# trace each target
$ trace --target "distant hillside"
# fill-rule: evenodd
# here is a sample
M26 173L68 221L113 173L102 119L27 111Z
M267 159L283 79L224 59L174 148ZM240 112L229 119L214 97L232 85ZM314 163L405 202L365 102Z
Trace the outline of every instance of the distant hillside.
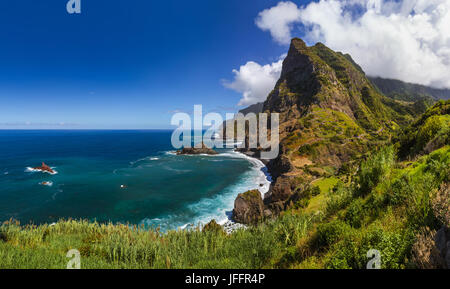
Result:
M368 77L370 81L378 87L381 92L390 97L395 99L409 101L416 101L428 97L430 97L435 100L445 99L450 99L450 89L438 89L417 84L403 82L403 81L391 79L386 79L378 77Z
M261 102L259 103L258 103L251 105L248 107L239 111L239 113L241 113L245 115L249 113L256 113L254 114L260 113L262 112L264 104L265 103Z
M450 101L440 101L431 108L403 131L399 138L398 151L399 156L402 158L409 157L407 156L413 157L418 154L427 154L445 145L450 144Z

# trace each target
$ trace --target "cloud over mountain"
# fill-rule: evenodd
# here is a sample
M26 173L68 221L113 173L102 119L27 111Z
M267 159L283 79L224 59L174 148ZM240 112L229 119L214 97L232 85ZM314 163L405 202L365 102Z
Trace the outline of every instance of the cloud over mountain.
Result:
M268 9L266 9L259 13L258 17L256 18L255 22L258 27L264 31L269 31L271 35L275 40L281 44L289 44L291 39L291 34L292 24L300 21L300 14L301 10L298 9L297 5L292 2L279 2L278 5Z
M240 66L239 70L235 69L233 70L234 78L231 82L226 80L222 81L224 86L242 94L242 97L237 105L249 105L263 101L267 98L267 96L274 87L278 79L279 79L282 67L282 62L285 56L284 54L279 60L270 64L262 65L253 61L249 61L244 65Z
M405 0L401 1L385 0L319 0L300 7L292 2L281 2L277 5L260 13L256 19L256 25L264 31L269 31L276 42L284 45L292 35L302 37L312 44L319 41L333 49L348 53L358 62L369 75L397 79L442 88L450 88L450 0Z

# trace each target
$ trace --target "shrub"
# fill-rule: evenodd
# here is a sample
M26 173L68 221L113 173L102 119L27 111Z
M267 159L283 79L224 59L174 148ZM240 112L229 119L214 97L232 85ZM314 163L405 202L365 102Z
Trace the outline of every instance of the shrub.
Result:
M285 215L279 218L275 223L274 231L277 235L277 239L281 241L286 245L295 245L301 238L305 236L313 224L314 218L308 215Z
M391 185L388 192L387 193L387 202L393 205L397 205L404 204L404 203L408 198L408 197L413 195L414 193L414 187L411 183L411 178L408 174L404 174L399 178L394 181Z
M312 191L311 187L307 186L307 187L303 189L299 187L291 200L295 202L293 206L294 209L305 208L309 206L310 200L312 197Z
M296 209L301 209L299 208L303 209L307 208L309 206L310 200L309 198L305 198L301 199L294 204L293 208Z
M364 206L366 214L367 215L373 217L371 218L376 218L383 214L381 213L386 210L386 205L387 201L386 200L387 198L385 194L381 194L375 193L369 196L366 201Z
M403 230L391 232L387 232L383 227L373 227L364 237L361 243L360 250L360 254L366 256L368 250L373 249L380 251L381 255L381 267L387 269L398 269L405 268L411 249L414 237L411 231L407 230ZM359 265L364 265L368 261L364 260L364 262Z
M362 162L357 175L359 186L355 191L355 196L364 196L371 192L385 175L392 166L394 162L394 150L392 146L382 149L367 159L366 161Z
M424 174L426 175L416 176L415 178L414 185L414 189L413 193L409 196L407 202L405 203L409 226L414 230L424 226L435 227L437 222L432 210L431 201L431 195L433 187L434 177L430 174Z
M344 222L340 220L335 220L328 223L321 224L317 227L316 240L315 244L319 248L323 247L327 247L333 244L339 240L350 227Z
M347 223L351 226L355 228L360 228L363 222L365 215L364 201L362 199L358 198L353 201L349 206L346 213L344 218L346 222Z
M225 233L222 226L218 224L215 220L216 219L213 219L203 227L203 231L207 232L211 232L216 233L216 234Z
M329 198L326 204L326 214L328 215L332 215L344 208L349 204L352 198L352 196L351 192L342 182L338 182L333 188L331 192L329 194Z
M412 242L414 238L409 231L387 232L383 228L376 226L372 226L369 231L365 233L357 232L345 236L343 240L336 244L332 248L332 254L326 264L326 268L342 268L365 269L370 258L367 257L367 252L372 249L378 250L381 255L381 268L386 269L396 269L405 268L407 263L408 257L411 250Z
M320 188L318 186L314 186L311 190L311 192L312 196L316 196L320 194L321 192Z

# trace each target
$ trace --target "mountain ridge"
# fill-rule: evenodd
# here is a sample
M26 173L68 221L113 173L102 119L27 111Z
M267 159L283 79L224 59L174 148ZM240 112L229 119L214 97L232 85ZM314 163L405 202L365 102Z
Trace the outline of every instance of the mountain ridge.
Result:
M277 158L269 161L267 166L274 180L271 189L264 199L266 216L277 215L291 206L307 190L311 183L320 178L336 175L341 170L343 165L351 166L368 153L371 148L389 142L392 134L411 121L426 108L412 109L413 103L406 103L388 98L380 92L350 55L333 51L321 43L308 47L304 41L298 38L293 38L288 53L283 62L282 71L279 79L263 104L263 112L280 114L280 153Z
M390 97L396 99L408 101L416 101L419 99L427 98L431 98L434 100L438 100L442 99L445 100L450 99L450 89L439 89L414 83L410 83L395 79L390 79L378 77L372 77L368 76L369 80L373 83L379 88L381 92Z

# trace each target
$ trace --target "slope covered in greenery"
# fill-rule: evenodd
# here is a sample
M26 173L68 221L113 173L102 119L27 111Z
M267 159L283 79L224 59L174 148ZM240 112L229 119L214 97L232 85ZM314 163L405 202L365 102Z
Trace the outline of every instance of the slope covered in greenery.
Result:
M348 55L333 51L321 43L308 47L301 39L295 38L292 42L287 56L284 61L280 78L265 102L263 110L269 113L278 113L280 117L280 154L278 158L270 161L268 166L275 179L275 183L271 192L265 201L266 207L272 214L277 215L282 211L288 209L292 203L302 195L310 183L322 178L331 177L339 173L355 169L364 157L372 150L390 143L392 137L427 109L427 105L421 105L416 103L396 100L385 96L369 80L360 66Z
M399 138L399 153L401 157L409 157L414 156L420 153L429 153L434 149L450 142L450 101L440 101L431 108L401 134Z
M445 100L450 98L450 89L438 89L421 85L411 83L407 83L399 80L380 78L381 77L369 77L370 80L379 88L381 92L390 97L395 99L409 101L415 101L430 98L435 100L439 100L441 99Z
M21 226L13 221L4 223L0 228L0 268L65 268L68 261L67 252L75 248L81 252L81 268L365 268L368 261L367 252L372 248L381 252L381 268L422 268L425 261L421 257L423 253L418 245L425 228L430 232L448 224L450 201L448 191L450 171L450 146L448 141L429 153L416 157L414 161L398 159L396 148L399 144L373 149L354 170L350 169L331 176L318 179L296 204L275 219L266 220L255 226L238 230L228 236L215 222L202 229L173 231L162 233L157 230L147 230L133 226L91 223L84 221L61 221L53 225ZM444 109L450 102L437 104L408 129L415 126L419 131L427 125L427 120L437 114L448 116L448 111ZM433 129L431 139L437 135Z
M438 252L446 250L436 247L437 234L445 240L449 225L449 207L450 145L449 141L450 101L440 101L420 115L428 106L393 99L384 95L368 80L363 71L349 56L333 51L320 43L309 47L300 39L294 39L283 65L281 77L263 105L264 112L280 114L280 155L268 164L274 182L264 201L255 193L252 198L240 197L241 208L253 208L254 203L258 203L257 215L247 218L256 224L227 235L220 226L212 222L202 229L162 232L134 226L92 223L85 221L61 221L53 225L23 226L12 221L0 225L0 268L65 268L67 261L66 254L71 248L80 250L82 268L365 268L368 261L367 252L371 249L381 252L381 268L442 268L446 266Z

